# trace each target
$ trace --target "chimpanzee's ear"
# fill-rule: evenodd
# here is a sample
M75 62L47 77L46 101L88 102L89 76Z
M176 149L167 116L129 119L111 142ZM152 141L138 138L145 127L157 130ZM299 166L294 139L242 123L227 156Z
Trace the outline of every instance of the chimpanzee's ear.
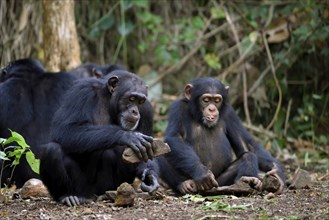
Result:
M187 84L185 87L185 98L188 100L192 99L191 98L191 90L193 87L193 85L191 84Z
M109 92L112 94L117 86L119 79L117 76L111 76L113 77L109 78L107 84Z
M93 76L95 76L97 78L102 78L104 74L103 74L101 70L96 68L92 68L92 72Z
M229 90L229 86L225 86L226 95L227 93L228 95Z

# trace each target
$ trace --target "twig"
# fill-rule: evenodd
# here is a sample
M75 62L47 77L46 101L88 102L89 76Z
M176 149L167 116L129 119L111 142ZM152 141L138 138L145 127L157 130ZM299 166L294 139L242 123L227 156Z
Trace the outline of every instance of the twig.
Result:
M326 174L323 176L318 178L319 181L321 181L329 177L329 173L327 174Z
M274 124L275 120L276 121L279 111L281 107L282 99L282 93L278 80L276 76L276 71L274 66L273 61L269 47L267 41L265 34L266 33L262 33L264 45L265 45L266 50L271 67L272 72L274 81L277 88L279 94L279 98L277 107L274 115L271 122L270 123L267 127L266 129L270 129Z
M264 29L271 23L273 16L273 14L275 6L274 4L271 4L269 11L269 15L264 27Z
M284 136L286 136L288 127L288 122L290 115L291 107L292 103L292 99L290 99L288 103L287 113L286 116L285 120L284 133L283 132Z
M247 90L246 73L245 63L243 63L242 78L243 76L243 98L244 110L246 118L248 124L251 124L250 116L248 106ZM226 7L223 7L226 19L231 28L233 34L237 45L239 50L239 56L243 55L242 54L241 48L240 45L240 40L236 29L234 23L233 23L230 15L226 9Z
M278 135L272 132L265 129L261 128L248 124L247 124L243 122L243 126L252 131L263 134L268 137L271 138L277 138L278 136Z
M247 56L252 49L256 42L257 42L257 39L259 36L257 33L255 41L253 41L245 51L239 58L238 60L237 60L222 72L221 74L223 77L223 79L225 79L227 74L228 74L234 69L238 66L244 61L245 61Z
M248 92L248 96L249 95L252 93L258 88L266 74L270 71L270 66L267 66L266 68L257 79L251 87Z
M166 75L170 74L175 71L179 70L192 56L199 50L202 45L202 43L203 42L199 41L197 43L191 51L180 60L180 62L175 64L160 74L149 86L151 88L161 81Z

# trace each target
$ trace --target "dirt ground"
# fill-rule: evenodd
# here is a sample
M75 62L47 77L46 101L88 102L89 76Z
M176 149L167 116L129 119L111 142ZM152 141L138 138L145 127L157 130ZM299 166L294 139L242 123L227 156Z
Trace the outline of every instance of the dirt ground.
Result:
M265 194L261 194L239 197L229 195L217 196L219 198L208 198L193 196L178 197L165 193L162 198L156 198L148 199L136 198L134 206L125 208L113 206L115 205L108 200L95 202L76 207L69 207L56 203L49 198L21 199L10 199L5 203L0 203L0 219L71 219L138 219L142 220L147 219L329 219L329 181L328 170L322 169L315 172L309 171L314 180L313 185L304 189L296 189L294 190L286 189L283 194L271 199L267 199Z

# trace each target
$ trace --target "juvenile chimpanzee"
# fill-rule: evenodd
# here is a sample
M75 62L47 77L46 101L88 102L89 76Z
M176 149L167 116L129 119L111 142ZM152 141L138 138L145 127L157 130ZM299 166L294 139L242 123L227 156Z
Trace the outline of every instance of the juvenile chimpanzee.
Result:
M40 172L41 178L55 200L68 205L78 205L92 198L96 195L104 194L105 190L114 190L123 182L132 182L136 176L142 180L142 190L152 192L158 188L157 174L158 170L156 162L147 159L152 159L153 153L152 144L153 140L152 136L153 113L151 105L147 98L147 87L142 79L130 72L117 70L99 79L91 78L78 81L66 94L64 102L54 116L51 134L51 142L47 146L47 152L41 157ZM122 154L126 146L132 148L139 157L146 162L136 164L123 163Z
M60 104L66 90L71 87L73 82L77 78L70 74L64 73L59 73L55 74L46 72L43 66L38 60L30 59L22 59L11 62L0 71L0 137L4 138L8 138L10 134L9 129L18 132L25 138L27 143L31 146L32 151L38 156L41 150L39 145L49 143L50 124L53 116ZM17 187L21 187L27 179L39 177L30 168L24 158L21 158L20 164L15 169L12 176L13 167L10 167L6 161L0 161L0 166L4 163L5 168L2 175L2 183L8 184L15 183Z
M220 81L207 77L194 80L185 86L185 98L177 101L172 104L169 116L169 121L165 136L165 140L171 148L171 152L163 158L159 158L160 166L160 171L163 179L175 190L184 194L207 190L217 186L230 185L239 179L250 184L257 189L261 189L262 183L258 178L258 174L260 170L276 177L280 181L281 186L277 193L281 193L284 185L285 178L283 169L279 162L274 158L263 147L256 143L252 137L242 125L237 115L228 100L228 87L225 87ZM237 159L232 163L232 148Z

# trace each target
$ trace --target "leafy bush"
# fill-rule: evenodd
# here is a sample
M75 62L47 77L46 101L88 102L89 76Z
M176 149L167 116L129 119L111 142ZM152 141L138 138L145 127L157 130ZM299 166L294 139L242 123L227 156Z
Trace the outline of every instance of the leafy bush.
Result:
M31 151L30 146L26 143L24 138L19 133L12 131L11 130L11 135L12 136L7 139L0 138L0 160L2 160L0 172L0 187L1 185L1 179L3 172L6 167L7 166L14 167L12 172L14 172L16 166L19 165L21 157L24 155L26 159L31 168L35 173L39 173L39 159L36 159L33 152ZM5 161L10 161L9 163L5 163ZM15 145L10 145L13 144Z

